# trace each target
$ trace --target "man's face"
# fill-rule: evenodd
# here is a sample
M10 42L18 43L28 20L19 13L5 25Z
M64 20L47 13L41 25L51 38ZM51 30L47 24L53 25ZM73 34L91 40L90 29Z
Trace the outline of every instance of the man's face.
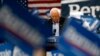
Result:
M52 21L56 23L59 23L60 17L60 13L56 10L52 12L51 15Z

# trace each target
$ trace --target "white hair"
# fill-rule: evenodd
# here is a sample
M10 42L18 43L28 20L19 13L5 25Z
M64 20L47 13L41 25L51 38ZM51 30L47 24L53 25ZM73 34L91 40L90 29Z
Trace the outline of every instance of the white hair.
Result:
M61 10L57 8L53 8L50 10L50 16L52 12L54 9L56 9L57 10L60 15L61 15Z

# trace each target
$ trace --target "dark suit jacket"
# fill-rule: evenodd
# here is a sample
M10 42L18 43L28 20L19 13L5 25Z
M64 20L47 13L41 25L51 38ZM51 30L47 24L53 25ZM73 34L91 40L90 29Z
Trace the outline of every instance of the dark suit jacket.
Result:
M54 36L52 31L52 27L53 23L51 18L50 20L46 21L45 24L47 26L50 36ZM48 38L46 48L47 51L51 50L56 49L55 44L56 43L51 42L50 43ZM60 20L60 25L59 23L60 27L60 35L61 33L65 19L66 18L61 17Z
M48 28L49 32L50 31L52 31L52 26L53 24L52 19L48 19L50 20L46 21L46 23L45 23ZM66 18L61 17L60 20L60 25L59 23L60 27L60 35L63 27L63 26L65 19ZM51 36L52 35L54 34L51 32Z

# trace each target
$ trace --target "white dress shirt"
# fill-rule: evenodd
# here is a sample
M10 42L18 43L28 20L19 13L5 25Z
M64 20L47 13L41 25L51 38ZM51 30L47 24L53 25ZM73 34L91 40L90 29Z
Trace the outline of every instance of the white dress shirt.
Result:
M54 35L55 34L54 36L59 36L59 23L53 23L53 29L52 27L54 33L54 29L55 31Z

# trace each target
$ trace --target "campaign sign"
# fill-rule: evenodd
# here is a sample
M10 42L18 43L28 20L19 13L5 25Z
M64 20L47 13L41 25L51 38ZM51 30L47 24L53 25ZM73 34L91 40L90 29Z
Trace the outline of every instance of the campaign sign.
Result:
M16 36L20 38L18 39L25 40L23 41L27 42L34 47L40 47L45 45L45 39L51 35L48 34L52 32L50 31L48 31L48 30L45 26L41 20L42 18L39 17L35 15L31 15L28 11L23 8L21 4L19 4L17 0L16 1L4 0L3 4L0 10L0 22L2 23L1 27L3 27L7 30L5 31L8 31L14 35L18 35Z
M2 22L2 26L0 27L4 27L6 30L15 35L15 34L20 38L18 39L24 40L24 41L29 43L30 44L34 47L39 47L44 45L45 43L45 39L50 36L51 31L47 31L49 30L44 26L42 21L40 20L43 19L35 15L31 15L26 9L25 11L25 7L24 9L21 4L19 4L17 0L13 1L4 0L3 3L3 4L0 10L0 22Z
M7 4L7 5L2 6L0 10L0 27L2 27L4 31L4 34L2 34L6 37L4 37L7 41L12 43L16 45L22 49L23 50L27 52L28 53L32 53L33 49L36 48L43 47L45 44L45 39L47 36L48 35L49 35L47 30L45 30L47 29L43 27L45 26L43 26L41 21L39 20L41 19L36 16L32 17L29 13L23 10L24 11L19 11ZM20 8L19 6L18 8Z
M92 16L81 16L81 20L83 21L83 27L87 28L89 31L93 31L96 30L100 23L100 21L96 18L95 18Z
M78 16L81 18L78 18L74 16L71 16L67 19L72 19L73 18L75 20L85 28L90 31L96 34L100 37L100 33L99 35L100 29L99 30L100 26L100 21L96 18L92 16L80 15L82 16ZM67 20L67 22L68 22L68 21Z
M100 19L100 1L98 0L63 0L61 1L62 7L62 16L65 17L69 16L71 14L69 13L78 12L83 12L84 15L90 15L99 19Z
M47 51L46 54L46 56L67 56L63 54L60 50L56 49L56 50Z
M14 45L13 45L10 43L6 41L2 43L0 43L0 56L12 56L13 54L12 55L13 51Z
M5 42L1 43L0 44L0 56L33 56L30 54L28 54L20 49L18 46L14 45L11 43L5 40Z
M30 45L23 41L17 38L15 37L18 37L14 35L9 32L8 33L5 29L4 31L4 28L0 27L0 56L32 56L32 52L34 51L33 47L30 46Z
M76 55L77 56L83 54L81 55L85 56L83 55L92 56L100 56L100 38L98 36L91 32L86 29L74 19L71 19L69 23L70 24L65 24L65 26L61 37L60 38L62 39L58 40L58 46L59 44L58 48L64 52L66 52L64 53L68 52L68 50L72 50L70 51L72 54L75 53L74 55ZM76 54L75 52L77 52L77 55ZM66 51L63 51L64 50Z
M64 56L67 56L65 55L70 56L81 56L79 55L84 56L89 56L78 49L76 48L72 45L66 41L65 40L63 36L60 36L58 42L58 46L57 47L60 52L63 53Z
M21 1L15 0L3 0L3 3L0 9L0 27L2 27L5 32L4 34L4 38L9 42L13 43L13 44L18 46L19 47L23 50L27 52L28 53L32 53L33 49L35 48L39 48L44 46L45 44L45 39L49 36L50 31L47 30L44 26L42 21L40 20L41 18L35 15L32 15L28 12L30 11L25 10L26 7L23 7L27 5L23 4L23 3L27 1L25 1L21 3L19 2Z
M15 45L13 49L13 56L32 56L32 54L29 54L23 51L22 52L22 48L21 50L18 46Z

